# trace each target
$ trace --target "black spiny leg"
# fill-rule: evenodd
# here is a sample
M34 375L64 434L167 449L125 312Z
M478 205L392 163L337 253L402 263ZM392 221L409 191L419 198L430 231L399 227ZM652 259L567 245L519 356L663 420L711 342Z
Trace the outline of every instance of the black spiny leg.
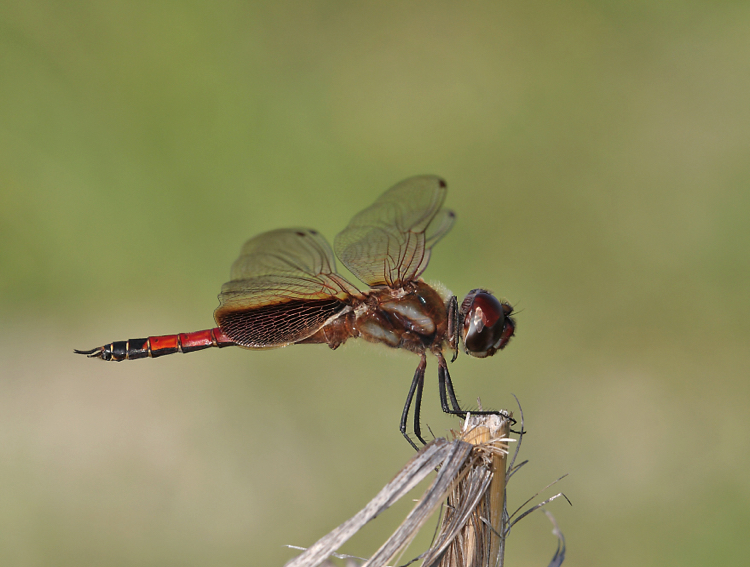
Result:
M444 413L465 417L468 412L461 409L456 398L451 379L443 353L436 353L438 360L439 391L442 409ZM503 415L499 410L479 410L470 412L474 415ZM449 409L448 400L449 399L453 409Z
M453 354L451 362L455 361L458 355L459 349L459 334L460 330L458 302L456 296L451 296L446 305L448 316L448 325L447 329L448 337L448 342Z
M421 435L420 418L421 403L426 365L426 355L423 353L419 364L415 372L413 380L409 390L404 408L402 414L400 424L400 431L417 452L419 448L407 434L407 423L409 410L416 391L416 402L414 416L414 431L415 435L423 445L427 444Z

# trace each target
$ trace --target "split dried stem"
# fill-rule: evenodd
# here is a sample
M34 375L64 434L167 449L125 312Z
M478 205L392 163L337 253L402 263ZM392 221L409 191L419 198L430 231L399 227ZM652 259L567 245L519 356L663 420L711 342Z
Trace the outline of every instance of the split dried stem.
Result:
M510 421L505 416L491 415L469 415L458 438L474 446L464 474L455 484L447 499L446 510L435 544L428 553L423 565L445 567L487 566L492 567L503 565L504 553L504 538L507 515L505 503L506 467L508 451ZM450 543L444 549L439 543L449 539Z
M363 567L384 567L400 556L427 520L447 497L445 512L440 529L431 548L420 557L423 567L473 566L480 567L495 567L502 564L506 520L505 503L506 464L510 423L507 415L469 415L460 433L454 433L455 440L437 439L420 450L364 509L288 563L286 567L311 567L320 565L354 534L437 468L437 477L391 537L364 563Z

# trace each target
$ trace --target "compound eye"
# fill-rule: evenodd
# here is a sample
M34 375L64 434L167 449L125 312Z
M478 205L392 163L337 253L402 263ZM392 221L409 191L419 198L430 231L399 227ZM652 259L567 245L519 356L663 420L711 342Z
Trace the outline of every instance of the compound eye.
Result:
M461 307L461 312L463 319L462 339L467 353L480 358L491 356L499 349L505 346L512 333L513 323L509 316L513 309L501 303L489 292L482 290L473 290L464 300Z

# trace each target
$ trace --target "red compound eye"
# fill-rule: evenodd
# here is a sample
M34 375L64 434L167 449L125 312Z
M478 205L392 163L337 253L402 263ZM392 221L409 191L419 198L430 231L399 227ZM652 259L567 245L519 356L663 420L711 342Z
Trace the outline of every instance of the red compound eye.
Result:
M460 312L463 320L462 339L467 353L480 358L490 356L504 347L513 335L515 328L514 320L509 316L512 312L512 307L506 303L501 303L488 291L477 289L470 292L462 303Z

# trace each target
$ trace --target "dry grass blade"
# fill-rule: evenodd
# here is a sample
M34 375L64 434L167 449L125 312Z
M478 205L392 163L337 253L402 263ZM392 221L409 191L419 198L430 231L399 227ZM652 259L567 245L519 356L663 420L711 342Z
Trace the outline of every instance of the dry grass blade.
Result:
M558 494L526 510L511 521L506 508L506 480L525 463L513 466L517 452L512 456L511 467L507 467L509 436L510 420L508 415L469 415L455 441L437 439L423 448L378 494L364 509L288 563L285 567L314 567L331 564L327 560L336 555L338 548L368 522L394 503L437 468L436 478L401 524L362 567L383 567L398 559L421 528L443 501L447 498L445 513L438 532L429 550L406 565L420 559L422 567L498 567L503 565L505 545L511 526L527 515L562 495ZM550 566L559 567L565 556L564 538L555 524L555 534L558 538L558 548ZM526 506L536 495L520 506Z
M320 565L351 537L368 522L376 517L413 488L440 465L451 459L461 461L469 454L471 447L461 442L449 442L444 439L437 439L420 450L406 465L361 511L315 543L301 554L287 563L285 567L314 567ZM389 544L395 536L394 542L404 540L405 528L403 524L379 551L382 555L384 548L390 550L392 545L396 545L398 551L403 544ZM439 482L444 485L446 473L442 477L438 475L431 489ZM373 565L386 564L382 563L370 563ZM441 474L445 468L445 464L441 469ZM452 469L461 465L452 465Z
M424 558L423 565L433 565L436 560L440 560L440 565L452 565L443 561L451 557L456 559L452 562L458 565L463 565L462 555L473 555L476 548L484 549L487 540L483 536L486 530L486 519L478 512L481 500L485 497L493 477L492 471L488 468L481 466L472 466L468 474L457 483L448 497L445 516L435 543Z
M530 502L545 490L556 484L568 475L566 473L530 497L513 512L510 516L511 520ZM558 494L550 498L526 511L520 516L510 523L511 526L530 513L549 502L561 496L565 497L569 504L571 503L563 493L558 493Z
M509 528L516 524L519 521L531 513L543 507L547 504L555 500L560 497L564 498L571 504L570 500L566 497L564 493L559 493L537 504L528 510L527 510L512 522L509 524Z
M472 445L458 440L450 444L453 449L446 457L434 482L395 532L362 567L381 567L400 553L408 545L435 510L442 502L453 485L455 480L461 473L465 463L472 451Z
M554 527L553 529L553 533L558 539L558 543L556 551L548 567L560 567L564 561L566 549L565 540L564 536L559 527L553 515L548 510L543 510Z

